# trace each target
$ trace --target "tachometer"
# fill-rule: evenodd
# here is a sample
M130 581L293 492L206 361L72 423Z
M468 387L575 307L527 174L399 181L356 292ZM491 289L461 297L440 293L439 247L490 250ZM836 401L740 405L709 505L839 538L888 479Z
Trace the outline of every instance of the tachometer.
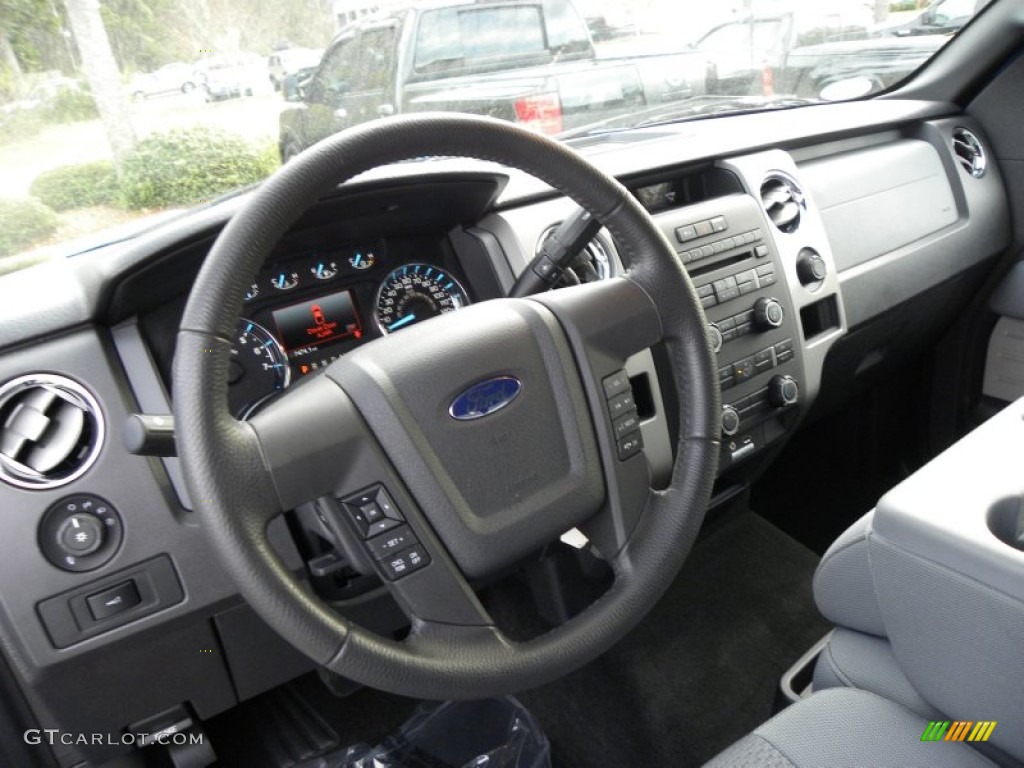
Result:
M382 332L386 334L440 314L457 310L469 304L466 292L458 281L445 271L435 266L418 263L412 263L397 268L387 275L378 291L375 312L375 318Z
M285 353L275 338L263 327L242 317L237 328L229 369L229 404L231 412L238 418L244 418L251 414L257 406L274 393L287 387L290 382L290 371Z

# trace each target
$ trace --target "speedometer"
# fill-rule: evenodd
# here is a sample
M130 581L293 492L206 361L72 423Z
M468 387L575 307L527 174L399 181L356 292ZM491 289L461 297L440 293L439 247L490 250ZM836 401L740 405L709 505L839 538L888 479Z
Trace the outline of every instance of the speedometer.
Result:
M469 303L465 290L453 276L435 266L418 263L412 263L397 268L387 275L378 291L375 309L375 318L382 332L386 334L440 314L460 309Z

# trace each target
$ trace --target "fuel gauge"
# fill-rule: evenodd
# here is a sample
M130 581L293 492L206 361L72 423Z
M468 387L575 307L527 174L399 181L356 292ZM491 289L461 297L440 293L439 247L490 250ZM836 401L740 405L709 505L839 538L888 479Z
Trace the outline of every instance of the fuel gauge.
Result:
M290 270L280 270L271 277L270 284L275 290L286 291L295 288L299 282L299 276L298 272Z

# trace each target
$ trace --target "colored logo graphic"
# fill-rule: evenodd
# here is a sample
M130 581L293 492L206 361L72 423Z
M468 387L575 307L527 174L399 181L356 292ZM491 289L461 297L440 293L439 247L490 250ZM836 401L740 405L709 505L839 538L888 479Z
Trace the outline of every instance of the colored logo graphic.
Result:
M462 421L480 418L508 406L519 394L523 385L517 378L510 376L503 376L484 381L472 386L456 397L449 407L449 413L454 419Z
M954 741L983 742L988 741L998 721L931 721L926 728L920 741Z

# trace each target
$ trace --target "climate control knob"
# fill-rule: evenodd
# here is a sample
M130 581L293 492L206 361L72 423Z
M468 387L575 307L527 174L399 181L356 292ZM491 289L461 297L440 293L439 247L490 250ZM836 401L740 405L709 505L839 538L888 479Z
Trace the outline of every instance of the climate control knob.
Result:
M799 399L799 387L797 382L792 376L786 375L776 375L769 381L767 394L769 402L775 408L790 406L796 404Z
M738 411L733 407L729 405L724 405L722 409L721 420L721 429L724 436L734 436L739 430L741 420Z
M757 300L754 306L754 324L760 330L765 331L774 329L782 326L785 316L784 310L781 304L777 299L764 297Z

